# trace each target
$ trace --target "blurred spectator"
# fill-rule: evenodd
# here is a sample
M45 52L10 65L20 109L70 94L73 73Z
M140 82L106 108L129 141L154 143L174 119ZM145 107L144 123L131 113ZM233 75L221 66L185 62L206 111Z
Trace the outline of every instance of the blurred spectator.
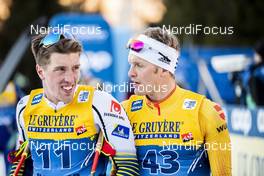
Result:
M9 82L5 89L1 94L0 92L0 145L0 155L2 155L1 161L6 161L1 163L0 162L1 174L5 175L4 173L4 169L8 172L10 166L8 162L7 161L7 156L8 152L14 149L16 142L16 130L16 119L15 115L16 111L16 105L17 103L24 95L18 86L16 86L14 82ZM4 155L4 160L3 158Z
M254 50L255 50L254 59L252 64L249 68L248 73L249 75L247 81L245 82L246 84L246 90L247 92L246 101L249 108L253 108L257 106L263 106L264 104L264 96L263 92L264 88L264 38L256 43Z

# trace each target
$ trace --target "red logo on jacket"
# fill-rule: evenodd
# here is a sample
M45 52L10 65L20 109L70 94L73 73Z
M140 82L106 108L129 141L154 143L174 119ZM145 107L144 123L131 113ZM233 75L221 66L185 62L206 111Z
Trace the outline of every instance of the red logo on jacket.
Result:
M193 140L193 136L191 132L187 133L181 135L183 142L187 142L191 140Z
M121 114L121 105L118 103L112 100L111 105L110 112Z
M220 105L216 104L214 107L214 108L217 112L220 118L224 120L225 120L225 115Z
M85 126L83 125L81 126L80 126L76 128L75 129L75 130L78 136L79 135L85 133L87 130Z

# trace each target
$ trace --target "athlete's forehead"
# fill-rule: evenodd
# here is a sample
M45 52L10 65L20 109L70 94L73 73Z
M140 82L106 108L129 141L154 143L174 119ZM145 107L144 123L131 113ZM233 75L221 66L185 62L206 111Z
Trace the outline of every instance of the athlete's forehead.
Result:
M143 59L139 57L132 54L131 53L128 57L128 60L129 64L141 63L144 64L152 64L150 63L147 61L146 61Z
M57 53L52 53L50 57L51 62L50 63L49 65L53 67L60 66L69 66L80 65L80 57L79 53L71 53L67 54Z

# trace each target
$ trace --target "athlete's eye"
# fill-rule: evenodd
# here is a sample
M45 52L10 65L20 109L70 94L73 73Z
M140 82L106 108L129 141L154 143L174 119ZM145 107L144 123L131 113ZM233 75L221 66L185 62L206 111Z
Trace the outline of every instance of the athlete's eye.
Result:
M65 67L57 67L53 70L59 72L57 71L61 72L64 72L66 70Z
M78 66L74 66L73 71L78 71L80 69L80 65L76 65Z
M145 67L144 66L144 65L139 63L136 63L135 66L139 68Z

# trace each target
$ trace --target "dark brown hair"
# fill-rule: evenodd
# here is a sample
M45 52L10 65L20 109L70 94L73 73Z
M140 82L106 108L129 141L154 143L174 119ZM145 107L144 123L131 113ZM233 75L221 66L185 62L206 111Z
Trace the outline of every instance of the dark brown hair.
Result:
M33 38L31 44L31 49L35 59L36 63L41 66L44 66L50 63L50 56L51 54L56 52L59 53L63 53L63 54L79 52L81 53L82 49L82 48L81 44L77 41L70 39L65 39L67 38L61 39L56 43L48 47L44 47L40 45L41 40L47 35L41 34L34 37Z

